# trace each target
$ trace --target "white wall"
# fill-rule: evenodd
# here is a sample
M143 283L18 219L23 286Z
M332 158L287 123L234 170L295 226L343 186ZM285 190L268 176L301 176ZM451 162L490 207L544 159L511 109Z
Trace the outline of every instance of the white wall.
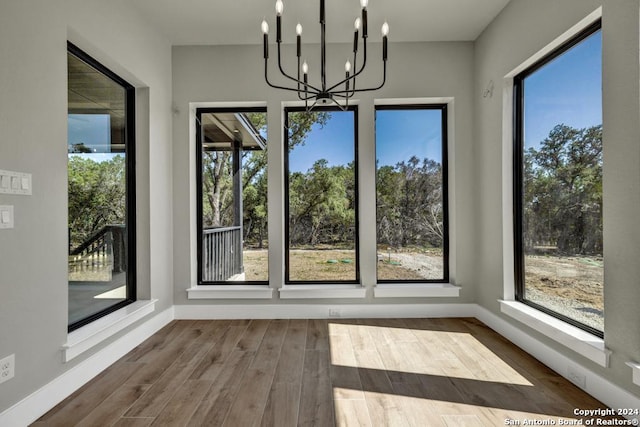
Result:
M67 338L67 168L67 98L66 41L70 40L137 87L139 96L137 158L139 286L142 295L160 299L156 307L159 311L172 305L172 187L171 112L171 50L168 41L150 27L124 0L108 1L69 0L65 1L34 0L27 2L1 1L0 6L0 169L33 173L33 196L0 195L0 204L15 205L15 229L0 232L0 358L13 353L16 357L15 378L0 385L0 413L86 358L91 351L67 364L63 364L61 349Z
M0 357L16 353L16 378L0 385L0 413L86 358L81 356L68 364L62 364L61 347L67 336L66 220L66 40L70 40L139 88L138 157L138 228L139 280L142 295L159 299L158 311L175 304L180 306L207 305L217 301L187 301L186 289L195 284L195 194L194 147L189 145L189 103L262 101L269 107L269 144L275 159L270 179L270 239L273 249L270 260L272 287L283 285L283 176L277 172L282 158L281 107L288 98L264 85L261 46L173 47L123 0L31 0L30 2L0 2L0 168L33 173L33 196L0 196L0 204L15 205L16 229L0 231ZM637 395L639 389L630 383L631 373L623 362L640 359L640 319L638 283L640 276L640 236L636 220L640 215L640 143L638 0L605 0L603 16L604 80L606 346L613 351L610 369L600 368L499 313L497 300L503 297L505 240L501 189L503 181L502 132L504 103L501 93L504 76L601 4L594 0L513 0L475 43L406 43L389 45L389 81L381 91L359 97L362 284L371 289L375 280L375 252L365 247L375 232L374 209L374 98L455 98L452 227L456 233L451 245L456 263L452 276L462 288L460 299L373 300L369 291L367 299L354 303L477 303L576 361ZM341 71L344 46L330 46L329 59ZM371 55L371 78L361 83L374 83L381 70L375 54ZM494 96L485 98L481 94L490 80L495 82ZM260 303L287 304L276 297ZM230 300L223 304L248 303Z
M512 270L509 263L512 258L510 218L511 158L503 153L503 127L510 124L503 122L503 112L510 110L511 98L503 95L504 77L602 5L603 61L604 232L605 294L605 345L613 351L609 368L600 367L510 318L504 319L551 346L575 361L635 394L640 396L640 389L631 383L631 370L624 362L640 360L640 334L636 333L640 320L640 262L640 230L636 221L640 216L640 193L637 188L640 181L639 66L639 2L635 0L594 1L588 0L556 1L552 0L512 0L475 43L475 83L477 88L484 88L491 80L496 83L493 98L476 98L475 103L475 142L476 164L474 184L476 188L474 227L476 232L474 265L478 280L477 303L499 315L498 299L504 298L504 284L513 282ZM507 194L504 202L501 190L504 181ZM508 132L504 144L511 144ZM506 114L504 120L509 121L512 115Z
M189 103L202 102L243 102L256 101L266 103L268 109L269 178L270 275L271 287L282 287L284 274L283 173L281 167L284 152L282 146L282 102L293 100L292 94L269 88L264 81L262 46L250 46L179 46L173 48L173 100L178 111L174 116L174 173L175 301L177 305L217 303L214 301L188 301L186 289L196 285L195 185L194 148L190 143ZM389 44L388 81L382 90L359 95L360 247L360 269L363 286L371 289L375 283L375 208L374 99L401 98L428 98L447 97L454 98L455 121L451 123L453 143L451 166L453 170L451 186L454 194L451 224L456 236L452 241L452 257L457 261L452 276L463 289L458 299L409 299L374 301L378 303L427 303L470 302L474 300L474 273L471 268L472 248L472 170L474 162L472 156L472 100L475 94L473 83L473 43L457 43L417 43ZM331 45L327 47L329 80L337 80L343 72L343 58L347 58L349 45ZM374 44L370 49L366 77L358 81L362 86L373 85L382 75L380 44ZM288 304L291 300L279 300L276 292L273 299L253 302L270 304ZM366 299L347 301L353 304L374 302L370 290ZM318 64L317 47L307 56ZM286 48L283 58L295 58L295 52ZM248 303L252 302L227 300L223 304ZM272 57L276 56L275 47L271 45ZM310 303L321 303L325 301L314 300Z

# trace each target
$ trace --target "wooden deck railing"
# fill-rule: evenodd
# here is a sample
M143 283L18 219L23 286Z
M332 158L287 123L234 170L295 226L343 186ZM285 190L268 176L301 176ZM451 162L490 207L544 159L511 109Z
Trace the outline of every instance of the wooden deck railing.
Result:
M239 225L232 227L212 228L203 230L203 274L202 280L208 282L225 281L233 276L243 272L242 239L242 229Z
M109 225L102 228L78 247L69 252L69 273L88 271L93 271L102 270L111 264L113 273L126 271L127 267L126 262L126 230L125 225Z

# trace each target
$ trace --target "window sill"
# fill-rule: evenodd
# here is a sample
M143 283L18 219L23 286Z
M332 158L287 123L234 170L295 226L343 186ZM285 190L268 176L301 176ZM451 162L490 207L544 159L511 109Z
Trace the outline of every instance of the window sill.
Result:
M414 297L459 297L460 287L447 283L427 283L423 284L417 283L385 283L374 286L374 297L379 298L391 298Z
M271 299L273 296L273 289L266 285L201 285L187 289L188 299Z
M608 367L611 352L605 348L604 340L581 329L568 324L556 318L517 301L508 301L500 300L501 312L521 322L535 330L572 350L603 367Z
M123 308L101 318L68 334L67 338L67 342L63 347L63 355L65 363L71 360L100 343L147 315L154 312L156 300L141 300L132 303Z
M633 383L639 386L640 386L640 364L631 362L627 362L626 365L632 368L632 379Z
M367 289L359 285L286 285L279 289L280 297L282 299L317 299L350 298L365 298Z

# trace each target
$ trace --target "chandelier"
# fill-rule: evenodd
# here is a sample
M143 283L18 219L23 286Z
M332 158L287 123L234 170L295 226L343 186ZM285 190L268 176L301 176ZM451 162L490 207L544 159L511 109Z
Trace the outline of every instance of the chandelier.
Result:
M307 112L318 104L327 104L332 102L342 108L342 104L348 105L349 99L357 93L378 90L384 86L386 79L387 47L387 37L389 29L387 22L382 25L382 49L383 71L382 81L377 87L361 88L356 88L356 77L362 73L366 65L367 59L367 45L368 31L367 10L368 0L360 0L361 8L361 17L356 18L354 23L353 58L345 62L345 78L331 86L327 86L326 75L326 39L325 0L320 0L321 51L320 56L320 85L308 83L309 66L306 60L302 60L302 26L299 22L296 26L297 64L297 73L295 78L283 70L281 58L282 28L282 15L284 7L282 0L277 0L275 5L276 15L276 28L277 60L280 73L287 79L293 82L292 87L283 86L274 84L269 81L267 64L269 56L268 41L269 26L266 20L262 20L263 44L263 52L265 67L265 79L268 85L273 88L296 92L299 99L304 101ZM362 40L362 64L358 70L357 65L359 42L360 36Z

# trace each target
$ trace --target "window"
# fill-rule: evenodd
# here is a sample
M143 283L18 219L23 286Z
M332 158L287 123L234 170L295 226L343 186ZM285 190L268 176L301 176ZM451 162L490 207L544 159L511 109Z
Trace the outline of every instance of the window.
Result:
M448 282L447 170L446 105L397 105L397 106L376 106L376 188L377 274L378 282Z
M136 263L135 244L135 119L134 114L135 88L69 42L68 47L68 229L69 331L73 330L128 304L135 301L135 267Z
M514 170L516 299L601 337L604 329L602 233L602 59L600 22L598 22L579 34L559 48L514 78L515 106Z
M266 132L266 108L225 109L211 109L201 108L196 111L197 134L196 139L198 236L198 283L203 284L266 283L268 278L267 155Z
M314 108L313 112L307 113L302 108L285 108L285 138L288 149L285 159L285 213L286 221L285 258L285 279L287 283L359 283L358 256L357 111L355 106L343 111L338 108Z

